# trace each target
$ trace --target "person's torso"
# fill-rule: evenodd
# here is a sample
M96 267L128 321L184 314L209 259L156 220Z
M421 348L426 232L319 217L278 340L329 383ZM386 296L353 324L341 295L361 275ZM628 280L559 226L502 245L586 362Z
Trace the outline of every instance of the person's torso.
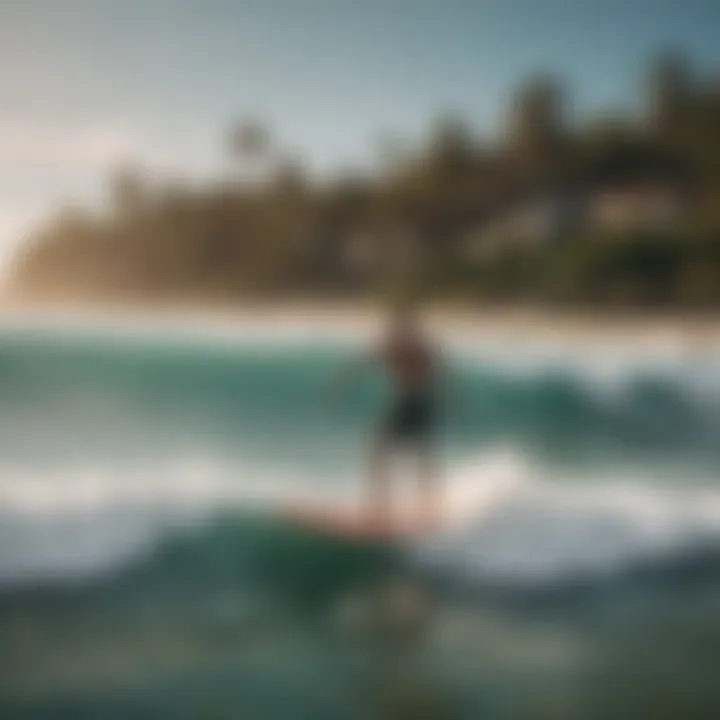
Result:
M428 390L431 384L433 372L433 364L432 353L424 341L418 338L400 340L392 339L386 342L383 351L383 358L386 370L397 390L402 393L418 393Z

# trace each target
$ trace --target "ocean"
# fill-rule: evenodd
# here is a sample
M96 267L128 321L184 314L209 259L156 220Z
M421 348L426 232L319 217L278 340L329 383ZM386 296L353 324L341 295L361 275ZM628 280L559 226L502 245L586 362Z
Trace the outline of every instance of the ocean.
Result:
M358 355L366 334L348 328L275 321L227 324L69 323L7 318L0 325L0 718L257 718L273 720L336 718L708 718L720 715L720 515L720 370L714 350L549 340L440 333L445 364L438 449L449 518L444 527L390 544L343 539L299 526L281 509L308 500L339 508L361 501L370 433L389 396L383 377L370 371L341 397L328 392L333 377ZM401 462L399 503L408 502L413 484Z

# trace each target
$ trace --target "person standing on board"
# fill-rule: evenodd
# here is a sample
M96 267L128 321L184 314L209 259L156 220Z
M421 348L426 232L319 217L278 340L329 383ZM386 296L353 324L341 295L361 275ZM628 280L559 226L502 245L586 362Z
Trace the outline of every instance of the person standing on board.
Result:
M379 527L390 525L390 490L389 463L397 450L411 450L416 457L420 498L420 520L425 524L433 524L441 512L440 491L434 454L434 436L437 424L437 398L439 370L439 357L423 332L417 313L407 306L393 312L384 335L378 344L363 361L361 365L376 364L381 367L390 381L392 396L388 412L380 423L375 435L371 455L368 492L371 523Z

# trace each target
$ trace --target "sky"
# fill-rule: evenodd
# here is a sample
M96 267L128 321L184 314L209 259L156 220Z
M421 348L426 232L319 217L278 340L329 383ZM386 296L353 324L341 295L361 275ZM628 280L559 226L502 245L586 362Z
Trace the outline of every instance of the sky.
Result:
M150 176L203 178L228 170L227 134L234 121L253 117L268 124L281 151L301 156L318 171L358 165L377 155L377 139L387 131L416 142L440 113L459 112L483 136L499 132L512 91L530 74L550 73L561 79L571 94L574 111L580 115L602 108L630 108L638 105L644 61L658 48L673 47L685 51L701 73L720 72L720 2L714 0L313 0L0 0L0 266L8 261L23 236L59 206L101 204L110 169L126 162L146 167Z

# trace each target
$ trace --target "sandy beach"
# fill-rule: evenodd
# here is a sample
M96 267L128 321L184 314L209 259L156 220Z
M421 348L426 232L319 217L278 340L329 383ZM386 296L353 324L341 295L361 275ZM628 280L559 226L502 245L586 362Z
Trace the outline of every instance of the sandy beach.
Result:
M80 302L5 302L0 303L0 322L6 325L61 331L65 329L101 329L128 331L184 331L225 335L239 329L317 331L366 334L381 328L387 310L383 305L370 303L289 301L246 304L241 306L190 304L108 304ZM479 308L456 304L433 304L423 311L429 328L444 335L465 340L558 344L566 347L596 345L648 350L691 352L717 351L720 347L720 316L679 311L650 313L622 311L613 312L525 307L493 307Z

